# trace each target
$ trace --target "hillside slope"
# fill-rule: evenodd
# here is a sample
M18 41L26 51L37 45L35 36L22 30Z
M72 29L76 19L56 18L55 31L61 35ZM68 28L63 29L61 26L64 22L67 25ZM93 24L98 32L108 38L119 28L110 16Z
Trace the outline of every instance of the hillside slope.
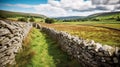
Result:
M105 19L112 18L116 18L118 15L120 18L120 11L116 12L109 12L99 13L93 14L88 16L87 18L94 18Z
M65 17L58 17L54 19L61 20L68 20L81 19L86 17L84 16L69 16Z
M9 11L1 10L0 11L0 17L4 17L2 16L9 17L17 17L15 16L19 17L17 16L22 17L27 17L25 16L29 17L27 16L35 17L39 17L43 18L47 16L45 16L40 14L28 13L16 12Z

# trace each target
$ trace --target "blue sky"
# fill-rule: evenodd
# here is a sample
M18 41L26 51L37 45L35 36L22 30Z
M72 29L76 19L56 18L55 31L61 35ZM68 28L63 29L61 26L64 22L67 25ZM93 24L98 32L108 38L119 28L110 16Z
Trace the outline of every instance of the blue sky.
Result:
M47 3L47 0L0 0L1 3L5 3L14 4L20 4L18 3L25 4L29 4L33 5L38 4L43 4Z
M53 17L68 16L87 16L94 13L104 12L113 11L113 10L116 11L120 10L120 2L117 2L120 0L113 0L115 1L111 0L0 0L0 10L5 10L19 12L34 13L42 14L47 16L49 17Z

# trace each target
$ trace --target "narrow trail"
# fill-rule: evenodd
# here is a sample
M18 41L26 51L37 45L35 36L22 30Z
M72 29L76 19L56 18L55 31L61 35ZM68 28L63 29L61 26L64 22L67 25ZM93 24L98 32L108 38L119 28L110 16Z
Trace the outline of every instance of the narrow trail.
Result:
M29 67L80 67L80 65L77 61L73 60L70 59L68 55L60 50L59 46L53 41L45 34L41 32L37 29L33 28L32 32L30 34L30 40L31 38L30 44L29 44L31 48L30 50L32 50L32 54L34 54L34 56L28 59L30 60L28 61L21 66L24 67L22 66ZM22 60L25 61L26 61L26 59ZM19 61L20 65L21 65L21 64ZM27 55L26 57L28 57ZM18 67L20 67L19 65Z

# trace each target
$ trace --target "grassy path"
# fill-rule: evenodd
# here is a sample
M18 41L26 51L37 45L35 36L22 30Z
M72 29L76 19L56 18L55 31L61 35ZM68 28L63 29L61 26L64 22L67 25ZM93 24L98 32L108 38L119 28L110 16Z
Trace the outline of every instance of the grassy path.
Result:
M16 57L17 64L16 67L80 67L80 66L75 60L71 61L67 55L65 54L67 53L62 52L53 40L52 42L51 39L44 34L40 32L37 29L33 28L27 38L24 43L25 43L24 47L25 47L23 51L19 54Z

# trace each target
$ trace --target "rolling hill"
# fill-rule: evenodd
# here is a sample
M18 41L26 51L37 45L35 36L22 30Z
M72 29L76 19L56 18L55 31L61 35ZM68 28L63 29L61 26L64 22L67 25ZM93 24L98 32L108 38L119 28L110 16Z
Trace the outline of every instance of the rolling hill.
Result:
M81 19L86 17L84 16L69 16L65 17L58 17L54 19L61 20L68 20Z
M28 16L41 18L45 18L46 16L40 14L28 13L16 12L9 11L1 10L0 11L0 17L17 17L15 16L20 17L28 17Z
M115 18L118 16L120 17L120 11L116 12L110 12L98 13L90 15L87 17L85 18L95 18L102 19Z
M86 20L99 19L103 20L110 19L112 20L117 18L119 16L120 18L120 11L116 12L110 12L98 13L87 16L72 16L62 17L58 17L54 19L61 20L68 20L72 21L76 20L80 21L78 20Z

